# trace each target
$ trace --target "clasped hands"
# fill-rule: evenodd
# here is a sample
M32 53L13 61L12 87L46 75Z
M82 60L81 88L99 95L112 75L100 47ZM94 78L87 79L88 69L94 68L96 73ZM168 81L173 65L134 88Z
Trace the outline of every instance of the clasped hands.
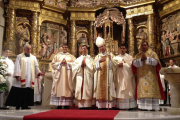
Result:
M147 59L147 57L143 51L141 58L141 61L143 61Z
M124 58L120 64L119 62L119 67L123 67L123 63L127 63L124 61Z
M86 61L85 63L86 59L86 58L82 60L81 67L85 67L86 65Z
M99 60L100 64L102 62L104 62L106 61L106 57L101 57ZM109 60L111 60L111 55L108 55Z
M65 58L64 58L61 63L61 65L67 65L67 62Z

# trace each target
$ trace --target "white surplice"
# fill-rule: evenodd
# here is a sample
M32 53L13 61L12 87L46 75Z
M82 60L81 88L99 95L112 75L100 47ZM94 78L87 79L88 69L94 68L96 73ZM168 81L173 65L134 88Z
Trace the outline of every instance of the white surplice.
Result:
M90 107L92 106L93 90L93 77L94 73L93 70L93 58L89 55L82 55L78 58L77 58L73 64L72 68L73 74L73 79L75 82L73 83L77 84L75 86L75 95L76 103L80 108L85 107ZM85 65L84 69L83 71L82 62L84 58L85 59L86 67Z
M93 98L96 99L96 106L99 108L108 108L108 104L109 104L109 108L112 108L116 103L115 99L116 99L115 85L114 80L114 74L115 72L114 67L114 63L113 59L114 55L111 53L110 52L111 57L111 61L108 57L108 53L106 52L102 53L100 53L95 57L94 64L95 68L94 81L94 93ZM98 62L101 57L105 57L106 59L105 63L103 64L107 67L103 68L101 67L104 67L100 65L103 63ZM108 72L101 77L105 77L101 79L100 76L102 71L102 73L106 71ZM102 97L103 92L105 93L105 97L104 94ZM103 87L102 84L105 84ZM101 90L104 89L104 91ZM101 94L98 93L102 92L101 93ZM109 88L108 86L109 84ZM105 70L102 70L103 69ZM106 83L103 83L104 82Z
M149 98L142 98L137 100L138 107L139 109L154 110L160 110L159 103L159 99ZM145 62L146 65L156 66L158 64L158 60L155 59L150 57L147 57L147 60ZM140 60L142 59L138 59L133 61L133 65L136 67L140 67L143 66L143 61Z
M7 57L2 56L1 59L4 63L4 61L8 64L7 73L11 75L5 77L8 91L10 91L10 90L12 86L13 81L14 77L13 79L14 68L14 64L12 60Z
M117 61L117 67L116 84L116 94L117 100L116 107L120 109L124 109L135 108L137 105L134 97L135 89L135 79L133 74L131 65L132 63L132 56L131 56L126 53L123 55L121 55L121 54L115 57L114 60ZM123 67L119 67L120 62L121 63L123 63Z
M25 67L25 71L24 69L25 73L25 87L23 88L27 88L27 87L31 88L32 84L32 72L31 63L31 59L34 59L35 65L35 74L38 75L40 73L39 66L37 59L34 55L30 54L31 57L27 57L23 58L22 59L24 59L26 65ZM15 63L14 76L19 76L21 77L21 58L21 54L19 54L16 59ZM17 81L15 78L13 81L13 86L16 87L21 88L21 81Z

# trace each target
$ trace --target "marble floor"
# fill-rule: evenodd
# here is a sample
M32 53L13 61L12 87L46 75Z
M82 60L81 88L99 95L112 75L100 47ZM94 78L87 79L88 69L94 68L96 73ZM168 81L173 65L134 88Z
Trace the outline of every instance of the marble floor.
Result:
M163 106L162 111L153 111L155 112L147 111L138 111L140 110L129 112L131 111L121 111L115 116L114 120L180 120L180 115L171 115L166 112L166 107L164 107ZM44 112L52 109L49 107L33 106L31 110L15 110L15 108L8 110L0 110L0 120L23 120L23 116L37 113Z

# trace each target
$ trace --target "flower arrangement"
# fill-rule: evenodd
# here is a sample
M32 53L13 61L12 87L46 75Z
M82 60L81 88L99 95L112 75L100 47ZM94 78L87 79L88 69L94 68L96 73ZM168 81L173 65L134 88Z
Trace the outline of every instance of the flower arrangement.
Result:
M7 71L7 65L2 62L4 61L0 60L0 90L5 91L7 90L7 87L6 82L5 75ZM1 60L1 56L0 58Z

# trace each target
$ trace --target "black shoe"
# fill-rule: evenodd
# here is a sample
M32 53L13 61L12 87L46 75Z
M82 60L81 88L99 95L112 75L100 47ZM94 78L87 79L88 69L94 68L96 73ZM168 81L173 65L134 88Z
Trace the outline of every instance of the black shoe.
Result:
M18 106L16 106L16 110L19 110L21 108Z
M143 109L140 110L143 111L147 111L149 110Z
M99 108L99 110L108 110L108 108Z
M28 109L32 109L29 107L23 107L21 109L23 110Z
M57 109L62 109L62 106L57 106Z
M134 111L136 109L132 108L129 108L128 111Z
M69 106L64 106L64 109L69 109Z
M156 111L153 109L151 110L149 111Z
M4 107L0 107L0 109L5 110L9 109L10 108Z

